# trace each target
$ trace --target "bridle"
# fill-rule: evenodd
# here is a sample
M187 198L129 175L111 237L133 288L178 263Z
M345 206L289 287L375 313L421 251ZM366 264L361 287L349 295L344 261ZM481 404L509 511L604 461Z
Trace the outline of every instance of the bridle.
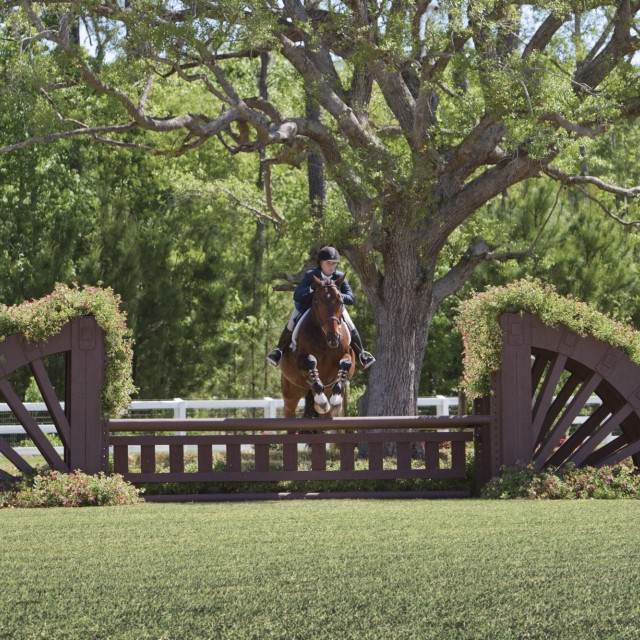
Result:
M318 292L326 288L331 288L337 290L337 287L331 282L326 282L323 286L318 289L313 299L313 306L317 321L326 337L328 337L327 331L318 311L318 305L317 298ZM338 326L337 334L339 340L342 336L342 330L343 318L341 314L340 317L334 315L327 318L325 322L335 321ZM341 299L338 305L338 309L341 309L345 306Z

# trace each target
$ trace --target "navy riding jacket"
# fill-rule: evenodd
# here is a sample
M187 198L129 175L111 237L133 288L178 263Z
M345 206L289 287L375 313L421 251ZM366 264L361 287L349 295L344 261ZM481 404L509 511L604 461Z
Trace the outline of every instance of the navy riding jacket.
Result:
M302 314L311 307L312 301L313 286L315 286L313 275L319 278L326 278L319 267L306 272L296 289L293 296L296 309ZM355 301L353 292L345 277L340 289L343 299L344 305L353 305ZM341 277L344 273L336 271L330 277L334 282Z

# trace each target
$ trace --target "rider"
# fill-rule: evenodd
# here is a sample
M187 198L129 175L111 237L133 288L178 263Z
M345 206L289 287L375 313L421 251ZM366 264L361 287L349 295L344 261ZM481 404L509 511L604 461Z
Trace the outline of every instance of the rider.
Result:
M336 270L340 257L338 252L333 246L325 246L317 253L318 267L306 272L294 293L294 299L295 307L286 326L283 331L276 347L266 357L267 361L274 366L278 367L285 348L291 343L293 331L296 323L305 311L311 307L314 286L313 275L324 279L329 278L334 281L344 275ZM343 315L351 334L351 344L355 351L362 367L366 369L376 362L374 356L364 349L360 335L345 308ZM340 288L344 304L349 305L354 304L355 300L353 293L345 278Z

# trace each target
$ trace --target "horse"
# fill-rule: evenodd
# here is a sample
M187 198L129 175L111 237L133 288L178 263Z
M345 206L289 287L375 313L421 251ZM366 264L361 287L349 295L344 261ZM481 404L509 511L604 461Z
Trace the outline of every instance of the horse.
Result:
M352 378L355 368L355 355L350 345L350 332L343 318L344 305L340 291L345 275L334 281L321 279L314 275L315 288L312 295L312 307L299 321L295 350L288 348L284 351L280 365L281 373L281 389L284 401L284 417L295 417L299 401L310 392L313 397L313 405L319 417L333 417L339 415L345 400L348 381Z

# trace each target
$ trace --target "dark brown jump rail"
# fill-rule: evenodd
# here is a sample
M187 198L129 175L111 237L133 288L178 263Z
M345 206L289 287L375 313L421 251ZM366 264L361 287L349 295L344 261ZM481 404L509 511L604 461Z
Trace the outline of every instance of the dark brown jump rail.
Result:
M419 478L464 478L465 447L474 442L476 492L505 465L534 462L538 467L572 464L602 466L630 459L640 467L640 368L621 351L587 336L579 336L564 327L549 327L529 314L502 314L500 321L503 330L502 369L493 375L492 396L475 403L475 415L459 417L415 417L347 418L309 421L280 419L159 421L102 420L100 415L105 366L104 335L92 317L75 318L47 342L30 343L19 335L10 336L0 343L0 396L5 400L50 467L64 471L80 469L91 474L109 469L109 446L113 446L115 470L136 482L242 481ZM20 367L28 367L39 387L65 450L60 457L9 382L10 375ZM64 391L56 390L47 372L48 356L62 354L67 367ZM20 472L29 472L33 468L0 436L0 453ZM169 472L157 473L156 456L160 445L169 450ZM130 447L141 447L141 471L134 474L128 467ZM439 450L444 442L451 443L452 465L444 469L439 464ZM189 445L197 450L197 471L186 471L185 448ZM326 445L332 445L339 450L340 466L334 470L327 463ZM300 468L298 446L309 446L311 468ZM272 469L271 447L282 447L283 464L281 469ZM355 463L356 453L367 449L368 467L360 470ZM215 446L224 450L224 468L213 465ZM425 465L417 469L412 462L416 448L422 448ZM599 396L601 404L593 412L585 412L591 395ZM241 454L243 445L248 445L253 457L249 462ZM186 431L188 435L161 435L157 432ZM394 451L395 463L383 459L387 451ZM13 477L8 471L0 471L0 480ZM575 418L585 413L582 423L576 429ZM302 429L314 429L315 434L293 433Z
M482 456L481 433L489 424L489 415L440 418L424 417L368 418L342 418L330 420L314 420L307 424L296 419L136 420L113 420L109 422L110 441L114 454L114 470L133 482L213 482L217 483L281 481L288 480L459 479L466 478L466 444L475 441L477 459ZM197 471L185 472L185 449L188 445L197 449ZM157 472L157 453L161 447L169 451L169 472ZM327 445L334 445L339 450L339 469L327 467ZM131 472L128 461L133 446L140 452L140 472ZM310 450L310 468L301 468L299 450L301 445ZM443 469L440 450L446 442L452 454L450 466ZM367 450L367 469L356 469L356 458L364 445ZM224 461L224 469L213 469L214 447L219 450ZM282 467L273 468L273 447L281 447ZM189 430L188 435L146 435L153 432ZM437 495L462 496L470 492L426 492L424 497ZM489 479L480 476L487 467L479 464L476 484L479 488ZM309 426L316 433L296 433L303 426ZM423 453L417 469L414 453L417 449ZM121 432L141 432L145 435L114 435ZM248 450L244 462L241 454L243 445ZM341 497L361 495L341 493Z

